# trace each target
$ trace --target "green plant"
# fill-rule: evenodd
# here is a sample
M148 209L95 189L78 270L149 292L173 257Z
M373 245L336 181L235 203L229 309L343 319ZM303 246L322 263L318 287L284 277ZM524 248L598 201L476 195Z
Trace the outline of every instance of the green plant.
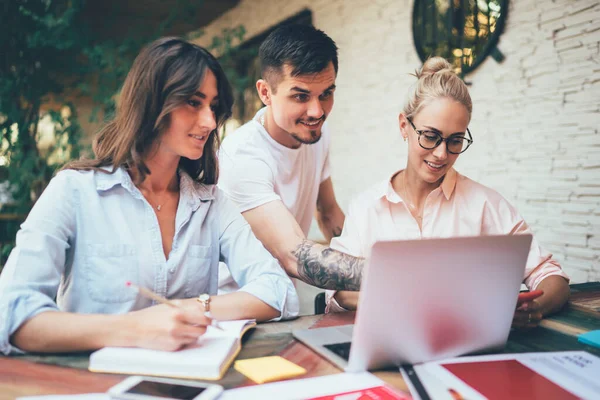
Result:
M75 61L85 39L80 32L74 18L82 7L82 1L73 1L71 7L49 1L5 1L0 24L3 28L3 38L0 44L0 53L4 54L0 70L0 163L6 171L12 197L18 212L26 212L43 189L57 167L64 158L78 157L80 130L75 111L71 106L71 113L59 111L70 106L57 98L63 90L62 77L66 78L77 65ZM48 122L56 139L45 146L39 146L41 139L40 121ZM43 107L50 104L54 107Z
M115 97L136 55L145 44L171 30L180 21L192 21L202 4L179 0L174 4L168 17L154 30L146 26L130 27L130 35L119 40L99 40L88 28L82 16L86 0L11 0L2 3L0 18L3 33L0 37L0 52L3 56L0 62L0 178L0 182L8 181L11 199L10 212L17 222L26 215L57 169L70 160L90 153L90 149L81 145L82 132L76 106L78 98L85 96L91 98L95 106L91 118L98 121L99 115L110 116L114 108ZM240 27L223 31L223 37L212 40L225 56L229 56L233 47L232 38L241 40L245 31ZM3 237L0 231L0 266L12 247L13 237ZM231 68L227 71L234 85L244 79L237 76L235 69ZM193 37L199 36L202 32L194 32ZM0 208L0 213L7 211Z

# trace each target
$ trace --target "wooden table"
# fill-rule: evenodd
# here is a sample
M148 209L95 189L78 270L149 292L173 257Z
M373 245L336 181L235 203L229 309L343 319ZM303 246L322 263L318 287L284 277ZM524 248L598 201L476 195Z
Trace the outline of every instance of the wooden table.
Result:
M89 353L64 355L31 355L11 357L0 357L0 400L13 399L18 396L52 394L102 393L125 377L122 375L102 374L87 372ZM558 351L563 350L584 350L600 356L600 350L577 342L576 335L586 330L600 329L600 282L572 285L572 294L568 305L563 311L543 321L540 327L527 332L512 332L504 352ZM238 359L251 358L278 354L308 370L304 378L340 373L341 371L292 337L292 330L314 327L342 325L352 323L354 319L354 313L306 316L292 321L261 324L245 337L245 343ZM231 367L222 380L217 382L226 388L245 386L254 384ZM374 373L392 386L400 390L406 391L406 387L399 373L393 369Z

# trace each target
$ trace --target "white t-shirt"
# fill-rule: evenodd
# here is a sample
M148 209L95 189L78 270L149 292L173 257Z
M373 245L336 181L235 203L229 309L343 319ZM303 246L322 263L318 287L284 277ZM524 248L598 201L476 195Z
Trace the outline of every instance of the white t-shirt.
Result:
M321 139L315 144L303 145L296 149L290 149L278 143L271 137L258 120L267 108L260 109L253 119L225 138L219 151L219 159L220 173L218 185L239 207L241 213L276 200L281 200L297 221L305 235L308 234L314 213L320 184L330 176L328 155L330 139L326 122L324 125Z
M296 149L290 149L276 142L268 133L259 121L266 109L265 107L257 112L254 118L225 138L219 150L219 177L218 186L238 207L241 213L280 199L295 218L303 232L307 235L314 215L320 183L330 177L329 160L329 150L330 138L326 121L323 126L321 139L315 144L303 145ZM226 266L220 264L219 273L219 293L226 293L235 290L236 286Z

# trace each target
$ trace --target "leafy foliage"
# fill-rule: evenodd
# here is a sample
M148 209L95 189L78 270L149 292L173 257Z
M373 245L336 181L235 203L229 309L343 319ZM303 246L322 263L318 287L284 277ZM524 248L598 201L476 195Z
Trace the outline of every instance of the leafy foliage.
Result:
M82 132L75 104L80 96L92 98L94 106L92 120L98 121L100 115L111 117L115 104L115 97L136 55L145 44L167 33L179 21L192 21L203 3L178 0L167 18L157 27L131 26L129 35L118 40L103 40L95 37L82 17L86 0L12 0L2 2L0 18L3 33L0 37L0 98L0 181L8 180L11 200L10 210L0 209L4 213L25 215L42 192L57 169L70 160L91 151L81 144ZM223 38L214 38L212 50L218 50L226 57L230 54L234 40L241 40L245 32L243 26L223 31ZM0 266L12 247L14 237L6 238L0 233ZM227 71L234 84L247 84L242 77L238 78L233 67ZM195 32L194 38L202 33Z

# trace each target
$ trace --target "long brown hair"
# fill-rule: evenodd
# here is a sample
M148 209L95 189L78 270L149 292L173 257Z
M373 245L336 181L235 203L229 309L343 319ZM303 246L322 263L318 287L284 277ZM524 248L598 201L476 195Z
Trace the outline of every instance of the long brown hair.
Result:
M118 101L115 118L100 130L96 136L93 143L94 159L73 161L63 168L68 169L106 171L101 167L112 166L111 173L120 167L136 170L137 183L142 182L150 171L144 161L153 148L153 144L169 125L171 112L193 96L202 82L208 67L216 76L219 101L215 113L217 128L210 134L205 146L203 155L198 161L182 157L179 166L194 179L204 184L216 184L218 179L218 166L216 153L219 142L217 131L230 116L233 102L232 90L222 68L216 59L206 49L175 37L165 37L152 42L144 48L136 58L125 80Z

